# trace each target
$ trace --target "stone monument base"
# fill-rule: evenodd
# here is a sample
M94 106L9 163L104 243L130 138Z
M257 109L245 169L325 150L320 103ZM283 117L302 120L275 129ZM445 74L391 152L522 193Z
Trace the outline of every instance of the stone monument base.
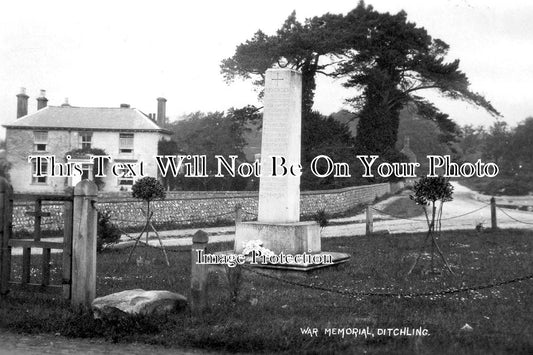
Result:
M262 246L277 254L282 253L288 254L317 253L321 251L320 226L315 222L292 222L282 223L252 222L236 223L234 252L238 254L242 253L244 247L247 242L255 240L259 240L263 242Z
M262 241L262 247L268 249L277 255L281 254L293 256L307 254L311 260L275 263L270 262L266 263L251 263L247 261L247 265L257 267L282 270L303 271L307 271L340 264L346 262L350 259L350 255L345 253L333 252L325 252L321 251L321 247L320 226L315 222L295 222L279 223L257 222L245 222L236 224L235 241L234 251L220 252L220 254L242 254L244 248L247 242L257 240ZM313 260L326 260L330 261L326 263L322 262L313 262Z
M256 262L252 262L252 257L247 257L244 264L251 267L254 267L280 271L290 271L305 272L346 263L351 257L349 254L337 252L320 252L318 253L310 254L311 258L315 258L324 260L328 259L331 261L327 263L314 263L312 260L307 262L272 263L262 263L259 257ZM233 256L238 255L232 251L220 251L215 253L216 255ZM214 270L224 270L223 265L213 265L210 267Z

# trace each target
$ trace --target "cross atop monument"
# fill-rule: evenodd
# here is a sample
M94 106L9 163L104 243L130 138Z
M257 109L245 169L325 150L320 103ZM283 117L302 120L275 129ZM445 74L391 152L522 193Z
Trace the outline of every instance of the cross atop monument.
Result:
M280 73L278 72L273 73L277 75L275 76L277 77L270 79L276 83L276 86L279 86L279 81L283 81L285 79L281 78L280 77Z

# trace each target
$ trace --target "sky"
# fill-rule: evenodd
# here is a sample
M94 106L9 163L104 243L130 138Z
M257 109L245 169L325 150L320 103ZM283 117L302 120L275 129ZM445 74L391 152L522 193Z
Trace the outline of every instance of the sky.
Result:
M274 33L294 9L299 20L327 13L345 13L354 8L358 1L272 0L266 1L216 0L180 1L59 0L43 1L26 0L4 2L0 16L0 125L16 120L16 95L23 86L29 96L29 113L36 111L36 98L42 88L46 90L49 105L61 105L67 97L72 106L117 107L122 103L127 103L147 113L156 112L157 97L167 97L167 114L171 120L190 112L223 110L257 103L257 93L249 81L239 80L228 86L223 80L219 66L222 59L232 56L237 45L247 40L259 29L268 34ZM448 59L461 59L461 68L469 77L472 89L484 95L503 114L503 119L513 126L533 114L533 91L530 86L533 76L533 2L526 0L499 1L467 0L367 0L377 11L395 13L403 9L407 12L409 20L426 29L432 37L442 39L450 45ZM451 101L431 92L426 95L459 124L490 125L495 119L482 110L461 102ZM314 108L327 115L346 107L344 100L355 93L341 87L341 82L319 77ZM0 137L6 133L2 127Z

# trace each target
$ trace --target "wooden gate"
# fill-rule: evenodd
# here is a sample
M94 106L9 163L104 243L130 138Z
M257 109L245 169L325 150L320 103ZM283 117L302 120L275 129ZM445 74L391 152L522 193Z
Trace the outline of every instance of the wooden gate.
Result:
M97 200L97 189L93 182L86 180L78 183L71 194L60 195L14 194L11 185L4 179L0 177L0 240L1 244L0 261L0 295L5 295L11 290L17 290L55 294L60 294L66 299L70 299L73 305L89 305L95 297L96 273L96 226L97 212L94 204ZM41 224L43 217L49 217L51 213L42 211L42 201L58 201L63 202L63 241L54 241L42 240ZM34 203L34 211L25 213L34 217L34 227L33 238L23 239L12 239L13 201L25 201ZM51 253L54 249L62 251L62 279L61 284L50 284L50 261ZM30 283L31 259L31 248L42 248L41 283ZM12 248L22 248L22 273L20 282L11 280L12 267Z

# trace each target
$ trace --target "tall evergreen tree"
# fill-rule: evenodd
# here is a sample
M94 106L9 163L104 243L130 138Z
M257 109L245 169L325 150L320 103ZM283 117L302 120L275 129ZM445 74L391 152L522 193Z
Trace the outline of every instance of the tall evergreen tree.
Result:
M221 71L227 81L240 77L245 79L254 78L254 83L262 86L264 82L264 72L272 66L290 67L301 71L303 80L303 112L312 112L316 75L321 74L345 80L344 85L357 90L357 95L347 99L360 117L357 136L358 151L395 156L394 147L397 136L400 110L411 101L419 107L419 113L442 124L442 128L449 129L448 133L455 134L457 130L435 106L416 94L423 90L434 89L450 99L460 99L483 108L493 115L498 116L498 111L482 96L470 90L468 78L459 68L459 60L447 61L448 46L444 41L432 38L425 29L407 21L407 15L403 10L397 14L380 13L361 1L356 8L345 15L328 14L307 19L302 23L297 21L295 13L291 14L275 35L267 35L260 30L249 40L236 47L235 55L222 61Z

